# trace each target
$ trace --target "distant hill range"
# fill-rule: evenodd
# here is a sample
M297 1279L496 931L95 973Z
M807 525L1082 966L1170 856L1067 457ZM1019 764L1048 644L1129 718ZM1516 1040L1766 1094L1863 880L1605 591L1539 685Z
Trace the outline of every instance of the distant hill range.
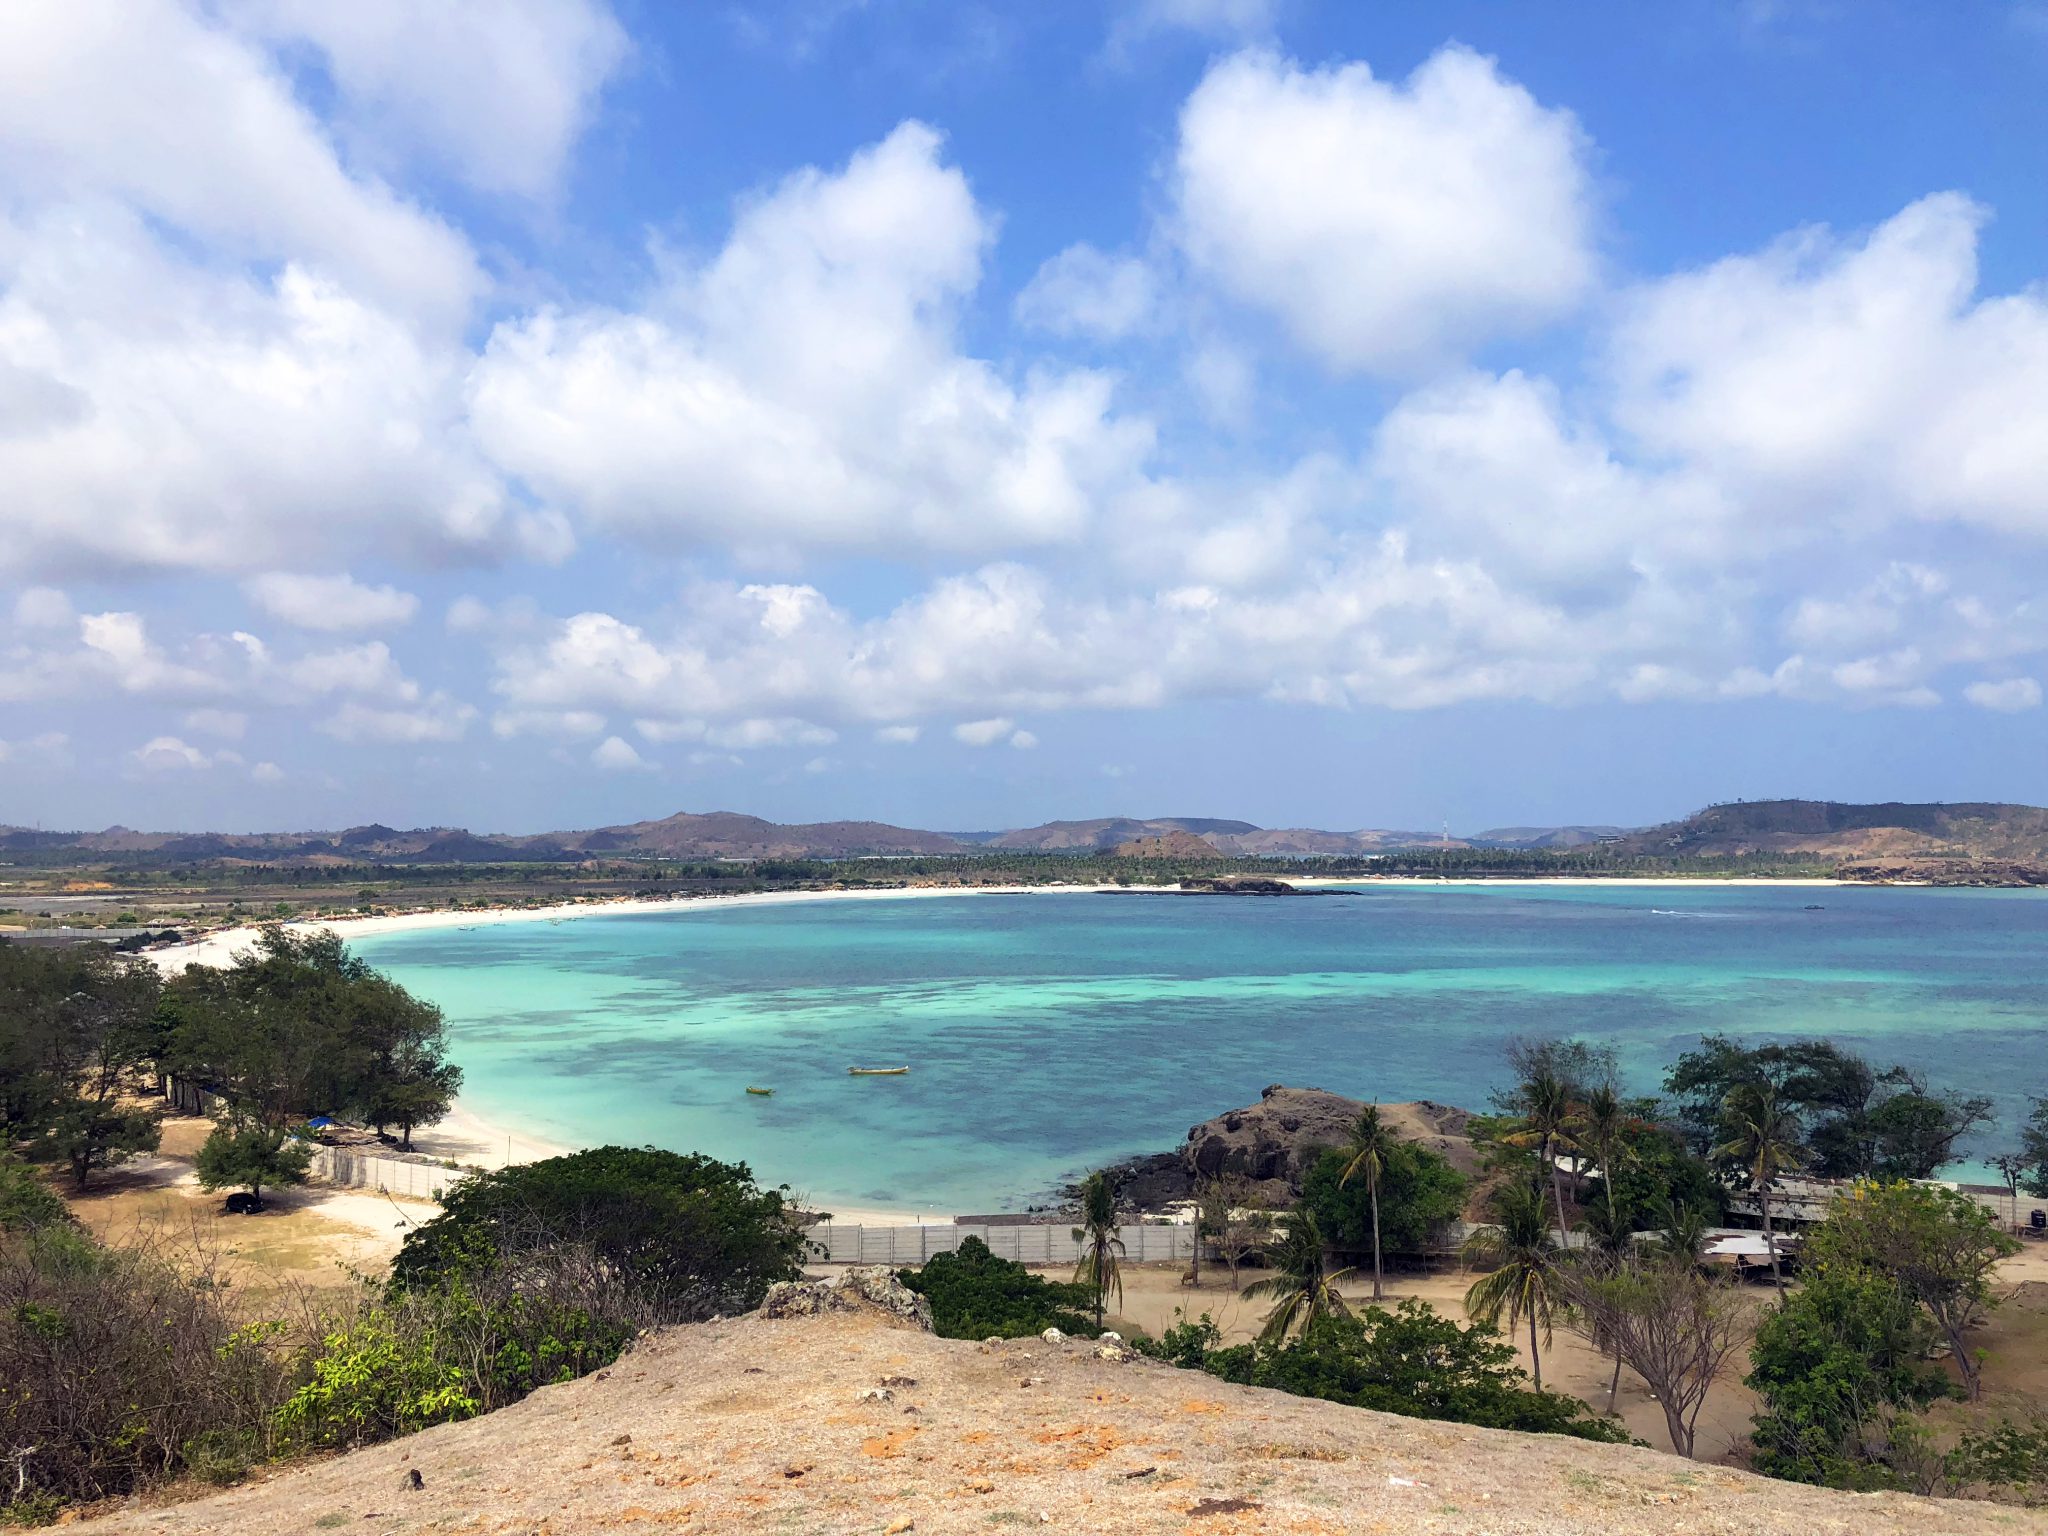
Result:
M1360 856L1420 849L1599 850L1624 857L1720 857L1753 854L1808 854L1878 867L1888 862L1997 862L2048 867L2048 808L1988 803L1851 805L1830 802L1786 800L1718 805L1676 822L1640 831L1611 826L1501 827L1460 837L1410 830L1268 829L1240 820L1194 817L1093 819L990 832L929 832L866 820L785 825L731 812L689 813L596 829L529 834L483 834L443 827L402 830L374 823L341 831L249 834L139 832L119 825L99 832L55 832L0 826L0 859L170 863L237 862L317 866L368 863L574 862L609 859L757 859L940 855L982 852L1115 854L1136 857Z

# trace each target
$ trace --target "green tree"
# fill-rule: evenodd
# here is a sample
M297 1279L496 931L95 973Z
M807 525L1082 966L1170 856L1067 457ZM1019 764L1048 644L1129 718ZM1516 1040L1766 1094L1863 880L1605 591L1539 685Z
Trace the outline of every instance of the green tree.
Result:
M93 1173L158 1146L158 1113L126 1102L155 1047L154 1021L160 987L154 968L94 945L49 949L0 943L0 1145L22 1145L33 1160L67 1164L77 1188L84 1188Z
M1262 1342L1278 1344L1296 1332L1307 1332L1320 1318L1348 1316L1348 1308L1336 1287L1351 1271L1345 1270L1333 1275L1326 1272L1324 1239L1312 1211L1300 1205L1285 1217L1277 1238L1267 1252L1275 1273L1245 1288L1241 1294L1247 1298L1274 1302L1259 1336Z
M1753 1420L1758 1471L1789 1480L1843 1487L1866 1487L1870 1480L1865 1427L1889 1414L1918 1409L1950 1390L1941 1374L1922 1363L1933 1332L1916 1301L1891 1278L1858 1267L1822 1266L1810 1272L1799 1290L1765 1315L1756 1332L1746 1384L1759 1395L1763 1407Z
M1412 1254L1427 1252L1441 1238L1444 1227L1462 1214L1469 1184L1441 1154L1412 1142L1392 1140L1383 1153L1378 1180L1379 1233L1385 1252ZM1327 1151L1310 1162L1303 1180L1301 1204L1313 1214L1327 1244L1346 1256L1373 1253L1373 1203L1362 1181L1343 1182L1347 1151Z
M1768 1082L1742 1083L1730 1091L1722 1107L1728 1139L1714 1149L1715 1155L1737 1162L1747 1179L1749 1189L1757 1197L1774 1287L1782 1300L1784 1292L1781 1265L1774 1233L1771 1204L1773 1186L1783 1173L1802 1166L1805 1156L1794 1118L1779 1102L1775 1088Z
M200 1188L211 1191L244 1187L260 1202L263 1188L304 1183L310 1162L311 1147L286 1132L249 1120L238 1122L223 1120L211 1131L197 1154L196 1166Z
M400 1291L464 1280L474 1286L496 1275L513 1275L551 1255L584 1254L592 1267L647 1307L655 1321L680 1323L757 1308L770 1283L799 1277L805 1242L780 1189L760 1189L746 1165L650 1148L608 1146L469 1176L443 1192L441 1215L409 1232L393 1264L392 1286Z
M1362 1111L1342 1152L1343 1165L1338 1184L1349 1185L1355 1177L1363 1182L1370 1200L1373 1267L1372 1299L1376 1302L1383 1298L1383 1265L1380 1222L1380 1181L1386 1162L1396 1140L1381 1121L1377 1104Z
M1093 1287L1096 1325L1100 1329L1108 1294L1114 1289L1121 1306L1122 1288L1120 1262L1125 1248L1118 1236L1119 1214L1115 1188L1106 1171L1098 1170L1083 1180L1080 1193L1081 1226L1073 1233L1083 1250L1074 1275L1075 1282Z
M2025 1185L2028 1192L2037 1197L2048 1197L2048 1098L2034 1098L2030 1115L2021 1132L2019 1152L2029 1168L2029 1177Z
M1090 1337L1101 1329L1085 1315L1098 1298L1086 1285L1051 1282L1016 1263L995 1257L981 1238L969 1236L953 1252L934 1255L920 1269L899 1271L899 1277L908 1288L929 1298L932 1306L934 1331L942 1337L971 1339L1028 1337L1054 1326L1067 1333Z
M4 1148L0 1146L0 1233L33 1231L43 1227L68 1221L69 1211L65 1203L40 1180L30 1166Z
M1527 1321L1535 1388L1542 1390L1540 1347L1551 1342L1558 1301L1555 1266L1557 1257L1540 1191L1512 1182L1496 1190L1491 1206L1498 1225L1480 1228L1466 1243L1466 1260L1491 1269L1466 1292L1465 1307L1469 1319L1498 1331L1504 1318L1510 1331Z
M1534 1152L1539 1175L1547 1175L1554 1196L1559 1232L1568 1235L1570 1228L1565 1206L1562 1170L1557 1166L1559 1153L1579 1150L1572 1134L1580 1116L1570 1081L1545 1067L1524 1080L1515 1095L1522 1127L1499 1138L1507 1145Z
M1996 1264L2019 1251L2019 1243L2001 1231L1987 1211L1960 1193L1936 1185L1864 1182L1834 1204L1827 1218L1807 1239L1809 1263L1871 1273L1891 1282L1925 1309L1955 1358L1966 1392L1973 1398L1981 1392L1980 1365L1966 1334L1996 1302L1990 1283Z

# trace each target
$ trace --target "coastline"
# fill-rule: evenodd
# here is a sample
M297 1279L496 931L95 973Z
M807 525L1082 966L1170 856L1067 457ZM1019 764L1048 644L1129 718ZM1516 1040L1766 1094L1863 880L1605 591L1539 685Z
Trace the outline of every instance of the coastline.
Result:
M300 920L281 925L295 933L327 928L345 939L440 929L463 930L489 924L555 922L594 916L680 913L822 901L926 899L978 895L1095 894L1179 895L1174 886L1136 887L1107 884L1038 884L986 886L911 886L883 889L841 889L622 899L463 911L441 910ZM442 1123L414 1133L415 1151L487 1170L562 1155L578 1148L492 1118L459 1096ZM1442 878L1404 875L1349 877L1299 876L1288 883L1311 889L1389 887L1410 888L1540 885L1676 887L1725 886L1812 888L1855 883L1823 878L1785 879L1742 877L1718 880L1600 876ZM258 937L258 926L217 930L189 943L149 952L149 959L168 976L189 965L224 966ZM956 1213L878 1206L859 1201L841 1202L822 1192L808 1192L811 1204L829 1210L837 1223L950 1225Z

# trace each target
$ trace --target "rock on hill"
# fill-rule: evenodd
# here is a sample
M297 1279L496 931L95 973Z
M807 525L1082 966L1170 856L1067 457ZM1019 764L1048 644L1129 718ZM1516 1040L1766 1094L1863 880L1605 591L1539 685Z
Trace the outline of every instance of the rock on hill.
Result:
M1355 1532L1650 1536L1999 1536L2039 1525L2019 1510L1893 1495L1849 1495L1681 1461L1659 1452L1400 1418L1218 1381L1081 1342L980 1344L934 1338L910 1320L866 1307L776 1320L756 1316L649 1335L606 1372L541 1391L504 1411L275 1475L259 1484L180 1506L132 1510L79 1527L98 1536L303 1536L309 1531L575 1536L591 1533L982 1532L1012 1526L1059 1531L1324 1536Z
M1263 1090L1259 1103L1227 1112L1191 1128L1179 1158L1189 1178L1236 1172L1275 1187L1274 1193L1284 1200L1298 1193L1312 1153L1344 1144L1367 1102L1318 1089L1272 1085ZM1465 1110L1425 1101L1379 1104L1382 1123L1396 1136L1439 1152L1463 1174L1476 1174L1480 1161L1465 1130L1471 1115Z

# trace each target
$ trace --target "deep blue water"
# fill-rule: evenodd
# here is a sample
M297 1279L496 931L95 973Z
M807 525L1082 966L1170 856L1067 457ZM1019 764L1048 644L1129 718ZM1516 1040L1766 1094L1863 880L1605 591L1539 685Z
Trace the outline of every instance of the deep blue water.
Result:
M394 934L356 941L362 954L447 1010L468 1102L487 1117L565 1142L641 1142L747 1160L761 1176L828 1199L939 1211L1017 1208L1072 1174L1124 1154L1173 1147L1193 1124L1285 1081L1390 1101L1422 1097L1479 1108L1502 1079L1501 1046L1512 1035L1567 1034L1615 1046L1632 1087L1654 1091L1666 1063L1711 1031L1755 1039L1821 1034L1927 1073L1937 1084L1995 1096L2004 1124L1975 1150L1998 1151L2034 1093L2048 1093L2048 893L1793 887L1394 887L1277 899L1059 893L727 906ZM907 1078L850 1079L848 1065L912 1065Z

